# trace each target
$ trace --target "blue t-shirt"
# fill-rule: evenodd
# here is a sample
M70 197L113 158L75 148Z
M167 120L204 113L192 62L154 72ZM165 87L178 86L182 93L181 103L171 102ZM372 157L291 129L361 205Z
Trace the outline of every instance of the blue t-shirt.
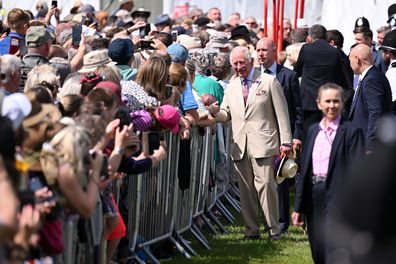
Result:
M9 53L11 38L12 37L14 37L20 40L20 42L24 42L25 38L24 36L19 34L15 32L10 32L8 36L6 37L1 41L0 42L0 55L10 54ZM19 43L19 47L24 46L24 43Z
M185 90L184 91L181 96L181 100L180 98L182 109L183 111L187 111L193 109L198 109L198 105L196 102L192 92L192 87L189 81L187 81Z

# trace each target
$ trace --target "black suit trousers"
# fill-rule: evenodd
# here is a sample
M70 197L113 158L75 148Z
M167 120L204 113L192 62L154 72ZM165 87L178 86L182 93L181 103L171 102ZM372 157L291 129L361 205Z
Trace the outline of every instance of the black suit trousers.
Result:
M325 212L326 204L325 200L326 196L326 183L324 182L312 185L312 207L309 214L306 215L307 221L308 237L311 249L312 256L315 264L325 264Z
M282 183L277 185L279 208L279 221L281 232L285 232L288 230L290 223L290 187L291 183L290 179L285 179Z

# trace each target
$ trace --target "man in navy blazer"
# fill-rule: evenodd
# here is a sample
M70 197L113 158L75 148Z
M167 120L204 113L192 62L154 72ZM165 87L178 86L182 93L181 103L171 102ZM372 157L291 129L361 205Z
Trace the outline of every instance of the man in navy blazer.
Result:
M272 39L266 37L259 40L256 46L257 55L260 66L259 70L263 73L274 75L282 86L285 97L288 104L288 109L291 129L293 137L293 147L296 149L300 149L302 137L303 113L301 105L301 96L299 86L299 81L296 73L282 66L275 61L276 47ZM290 222L289 203L289 192L290 182L287 179L278 185L279 212L281 232L287 232Z
M309 34L307 38L307 43L301 49L294 70L297 73L298 77L302 77L300 86L302 99L302 108L304 112L304 133L310 125L320 120L321 114L316 105L316 99L319 87L327 82L335 83L346 89L345 84L347 81L344 76L342 68L343 67L339 51L333 47L327 42L326 37L327 30L324 26L316 24L309 29Z
M349 56L351 67L356 75L359 75L359 83L355 93L348 119L354 124L362 129L365 137L367 151L371 151L376 138L377 123L379 118L384 115L391 112L392 97L390 85L385 75L373 65L374 63L373 56L370 47L364 44L359 44L353 48Z

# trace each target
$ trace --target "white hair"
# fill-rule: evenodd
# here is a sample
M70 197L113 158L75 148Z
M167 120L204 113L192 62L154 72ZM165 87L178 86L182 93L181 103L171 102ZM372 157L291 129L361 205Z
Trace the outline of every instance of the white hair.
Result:
M22 65L20 58L14 55L7 54L2 56L1 55L0 66L0 79L4 82L8 82L10 79L11 74L17 71L19 71Z
M51 85L55 86L59 88L60 86L60 81L55 68L52 66L48 64L42 64L36 66L28 73L27 80L25 85L24 90L25 93L31 89L34 85L40 84L45 81L46 82Z
M237 51L242 51L245 59L247 60L245 61L251 62L252 60L252 56L248 48L243 46L237 46L233 48L230 54L230 62L232 65L232 59L234 55Z
M80 94L81 92L81 84L80 82L81 76L82 75L77 72L70 74L66 80L65 81L63 85L59 90L57 96L58 100L59 100L66 95L71 94Z

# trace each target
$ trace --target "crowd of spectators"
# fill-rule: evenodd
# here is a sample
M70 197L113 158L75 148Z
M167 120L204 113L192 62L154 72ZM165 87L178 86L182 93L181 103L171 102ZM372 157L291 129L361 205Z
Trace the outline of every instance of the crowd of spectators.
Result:
M150 146L145 138L148 133L169 131L179 136L184 146L180 156L190 152L188 144L192 127L216 127L216 119L230 84L240 77L238 73L241 62L235 62L230 54L233 49L250 53L243 58L253 65L253 71L272 76L283 92L280 101L285 103L291 129L292 141L282 144L288 154L290 149L299 152L306 139L308 127L322 119L323 109L319 109L318 91L321 86L330 82L339 84L328 89L337 90L336 98L347 95L343 118L355 124L364 137L366 153L370 153L375 149L377 121L382 115L391 112L391 101L395 102L396 86L395 77L391 74L396 66L396 36L390 25L378 28L378 43L374 42L368 19L362 17L357 20L353 32L356 42L348 58L343 51L343 35L337 30L328 30L321 25L293 27L289 20L284 21L283 50L277 50L273 41L265 35L259 18L248 16L244 18L238 12L232 13L225 24L220 8L214 7L206 11L196 8L189 10L188 16L174 18L165 13L156 17L153 24L148 23L151 12L143 8L135 8L133 0L118 0L118 10L96 10L93 6L77 1L67 16L61 18L58 5L48 6L45 1L38 1L34 11L15 8L8 11L0 29L0 262L50 258L56 260L63 251L62 226L64 219L78 215L82 222L96 214L104 219L103 229L97 235L100 240L107 240L107 264L113 259L121 260L116 254L119 243L126 235L125 208L118 208L111 191L113 181L149 170L167 157L167 145L162 136L153 153L149 153ZM278 240L281 234L287 234L289 223L289 190L293 180L286 180L278 190L276 212L268 210L267 214L279 215L280 233L272 233L271 238ZM221 185L225 176L225 142L218 126L212 133L217 133L216 184ZM376 76L371 82L363 79L370 67L376 67ZM302 210L293 223L300 225Z

